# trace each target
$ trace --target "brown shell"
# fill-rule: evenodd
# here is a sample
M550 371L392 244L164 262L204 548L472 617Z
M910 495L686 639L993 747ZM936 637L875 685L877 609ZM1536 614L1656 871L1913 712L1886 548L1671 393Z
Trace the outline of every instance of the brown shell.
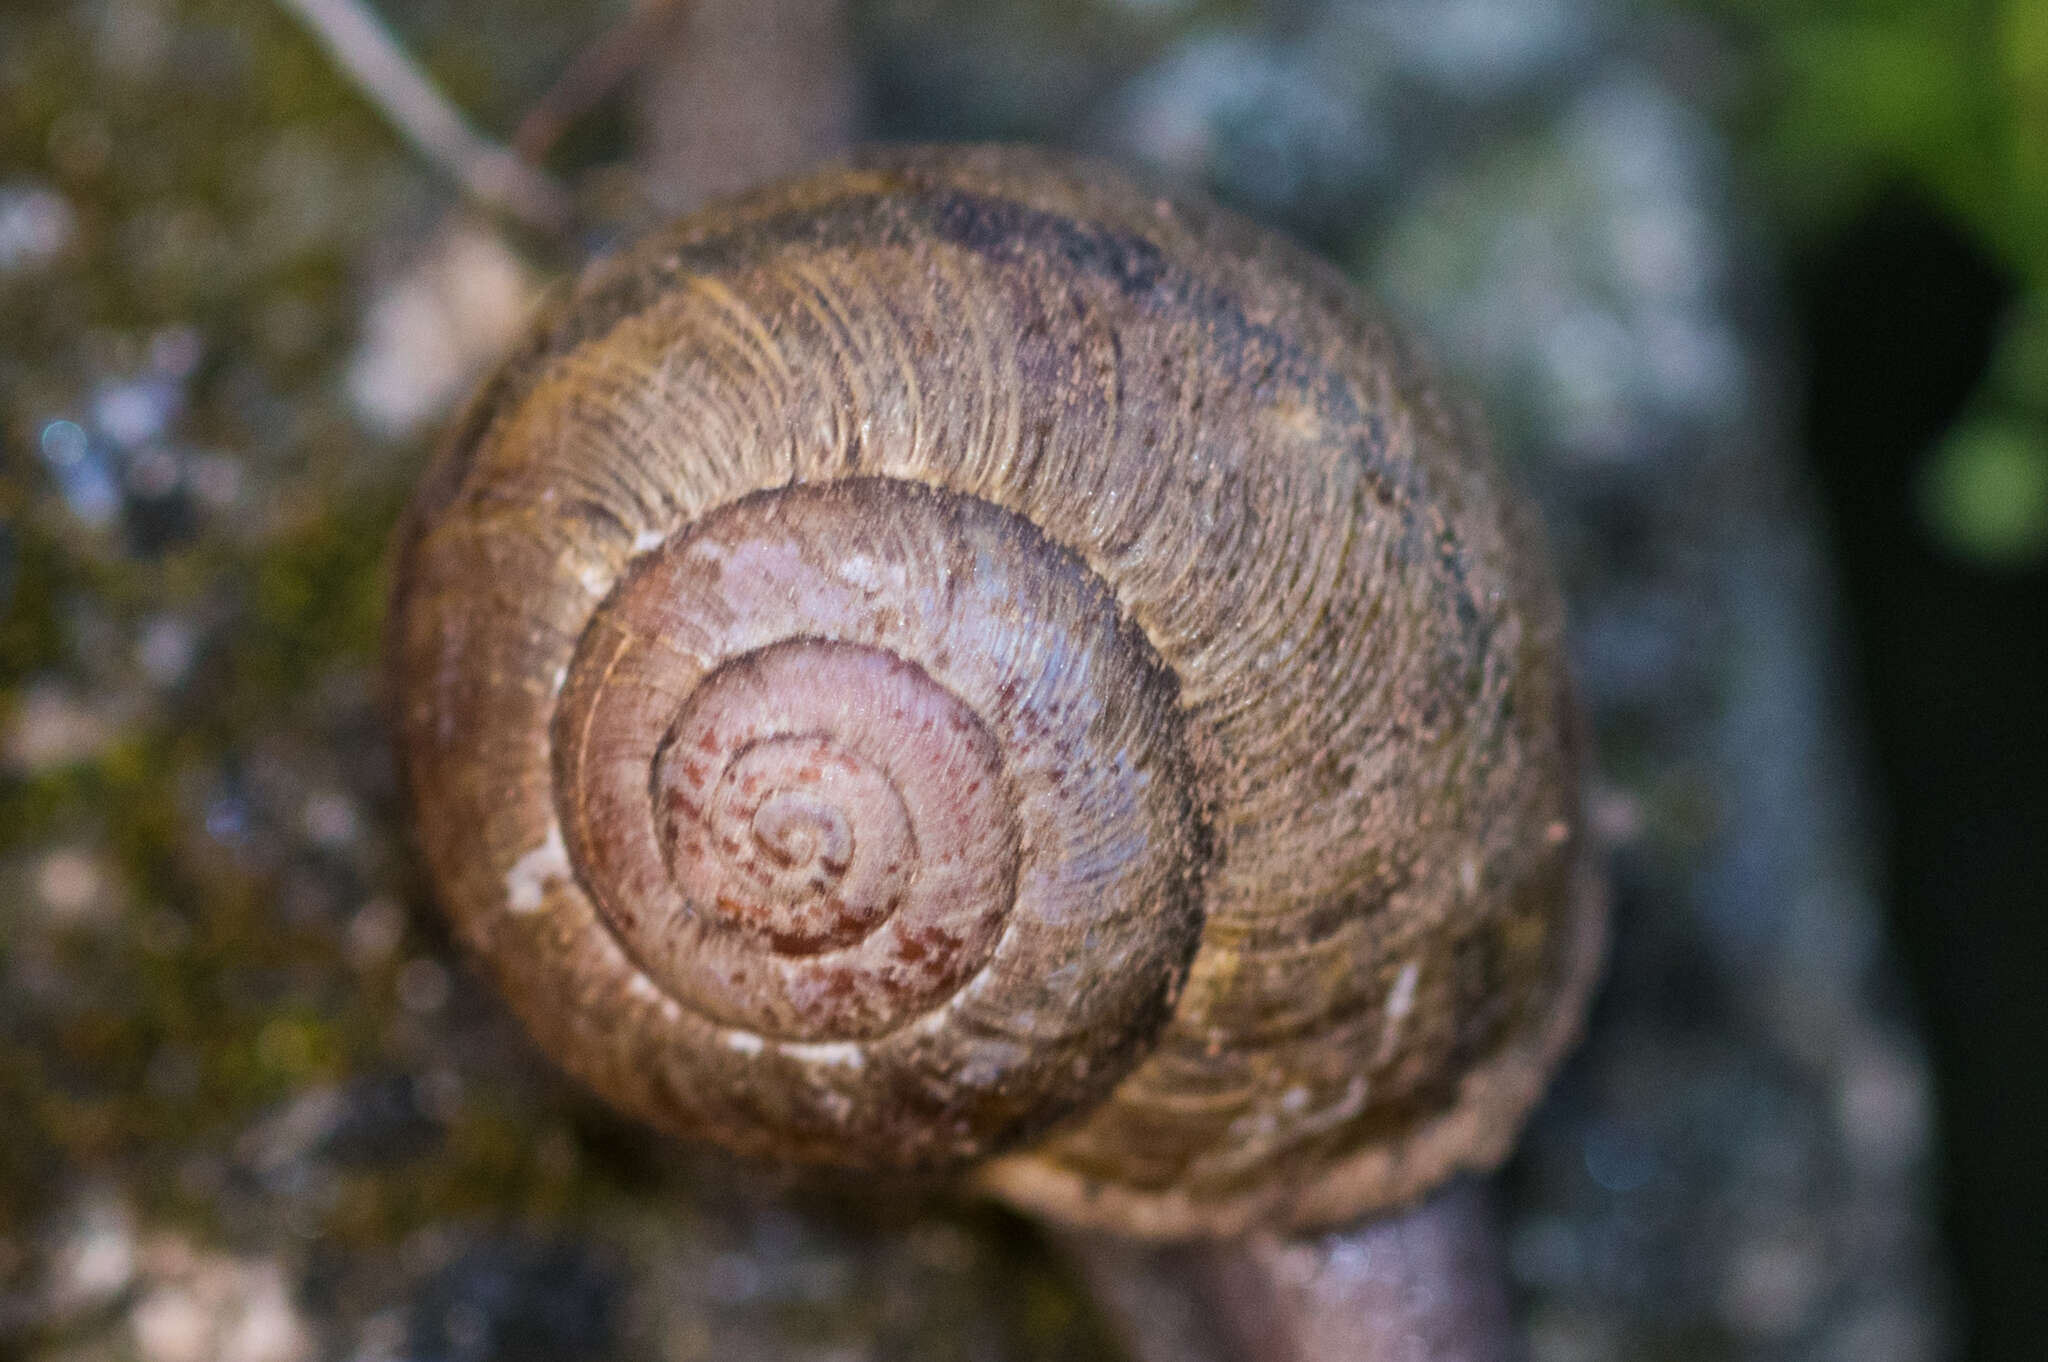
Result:
M1498 1160L1579 1022L1598 958L1602 913L1583 847L1558 606L1529 517L1354 290L1333 269L1223 211L1149 196L1097 163L1013 149L894 149L711 209L591 270L482 394L427 476L402 539L391 639L404 753L425 847L446 906L544 1047L603 1095L660 1126L770 1156L896 1169L978 1168L987 1188L1055 1218L1165 1237L1335 1221L1413 1198L1452 1171Z

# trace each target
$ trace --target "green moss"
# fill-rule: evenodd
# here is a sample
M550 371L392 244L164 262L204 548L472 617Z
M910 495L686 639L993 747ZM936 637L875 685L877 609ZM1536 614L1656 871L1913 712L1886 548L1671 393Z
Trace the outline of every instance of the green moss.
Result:
M328 670L343 665L369 666L376 656L386 593L385 548L397 511L396 495L337 502L329 513L294 531L246 565L251 595L246 627L235 632L235 673L238 683L256 693L244 699L302 692Z

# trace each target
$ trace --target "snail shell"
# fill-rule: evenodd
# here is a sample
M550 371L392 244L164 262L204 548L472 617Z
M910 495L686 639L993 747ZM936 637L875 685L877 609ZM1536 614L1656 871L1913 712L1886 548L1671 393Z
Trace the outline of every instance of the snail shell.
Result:
M983 1186L1053 1217L1161 1237L1335 1221L1415 1197L1451 1171L1499 1159L1581 1017L1599 951L1601 909L1582 843L1559 610L1527 512L1337 272L1219 209L1150 197L1096 163L1013 149L885 151L707 211L591 270L477 399L432 466L401 537L391 637L402 749L428 861L448 910L544 1048L601 1094L657 1125L759 1155L887 1169L977 1169Z

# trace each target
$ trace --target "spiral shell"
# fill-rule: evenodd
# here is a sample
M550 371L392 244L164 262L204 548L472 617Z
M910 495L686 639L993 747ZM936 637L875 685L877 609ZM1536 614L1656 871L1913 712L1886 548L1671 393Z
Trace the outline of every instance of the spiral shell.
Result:
M401 538L391 637L403 755L430 866L448 909L546 1050L604 1095L658 1125L770 1156L893 1169L979 1168L984 1185L1051 1216L1161 1236L1331 1221L1412 1197L1452 1170L1497 1160L1579 1020L1599 952L1600 908L1582 844L1557 604L1526 516L1351 289L1330 269L1219 210L1149 197L1096 164L1011 149L890 151L710 210L592 270L478 399L429 472Z

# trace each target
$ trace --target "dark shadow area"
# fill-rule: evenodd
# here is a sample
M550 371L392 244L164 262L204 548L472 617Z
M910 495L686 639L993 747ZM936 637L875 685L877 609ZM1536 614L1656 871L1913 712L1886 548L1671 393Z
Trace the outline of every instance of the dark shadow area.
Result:
M1810 355L1809 440L1831 521L1855 646L1853 686L1865 706L1886 831L1891 915L1933 1054L1945 1171L1945 1219L1958 1271L1967 1356L1987 1362L2040 1357L2040 1283L2048 1205L2040 1116L2048 1107L2048 994L2039 973L2048 951L2048 571L1998 574L1952 557L1929 537L1915 513L1915 480L1927 448L1961 410L1980 378L2013 283L1927 202L1896 193L1883 198L1800 263L1794 283Z

